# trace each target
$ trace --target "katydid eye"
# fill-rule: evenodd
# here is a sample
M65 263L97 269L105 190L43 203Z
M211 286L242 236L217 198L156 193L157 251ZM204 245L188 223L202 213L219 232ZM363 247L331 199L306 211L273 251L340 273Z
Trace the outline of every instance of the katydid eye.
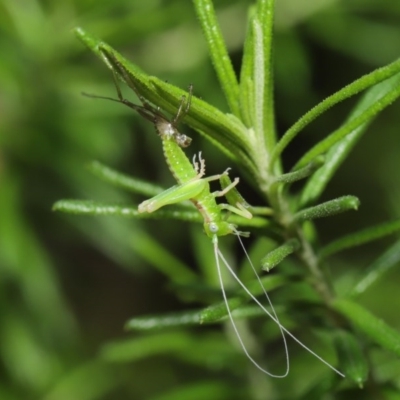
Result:
M217 224L213 223L210 223L209 226L209 228L212 233L216 233L217 232L219 228L218 228Z

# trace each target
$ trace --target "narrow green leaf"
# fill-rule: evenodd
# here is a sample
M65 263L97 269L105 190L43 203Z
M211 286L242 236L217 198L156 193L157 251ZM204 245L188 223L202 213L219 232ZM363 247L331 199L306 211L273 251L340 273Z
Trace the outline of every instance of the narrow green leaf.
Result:
M227 317L228 313L226 305L224 301L211 305L200 312L200 323L203 324L218 322ZM247 299L243 297L235 297L228 300L229 307L232 312L239 307L243 305L247 302Z
M166 315L149 315L141 317L136 317L129 320L125 325L125 329L129 331L150 331L162 329L196 325L205 324L211 324L223 322L228 318L228 314L225 302L221 302L201 310L195 310L185 311L178 313L170 313ZM232 314L236 319L245 319L258 317L266 314L259 306L249 305L251 306L243 306L246 300L241 298L235 297L228 301Z
M270 216L274 214L273 209L269 207L253 206L250 205L249 210L253 215L257 215Z
M312 161L304 167L292 172L280 175L275 177L273 182L271 186L275 184L282 183L289 184L305 178L312 174L323 165L325 161L325 157L319 156L314 160Z
M251 12L249 20L249 26L246 39L241 73L240 94L240 102L242 117L249 128L248 135L252 145L252 156L257 166L258 174L264 174L268 166L269 155L275 145L276 140L275 131L273 100L272 61L272 41L274 6L274 1L260 0Z
M372 118L351 132L335 145L326 153L326 159L324 164L310 179L307 183L302 192L300 202L302 206L316 201L322 193L330 180L336 171L340 166L353 148L358 142L366 131L373 119ZM361 114L372 104L378 101L394 88L400 85L400 73L380 83L368 90L356 106L342 126L344 126L349 122Z
M400 356L400 334L395 330L389 326L382 320L376 317L363 307L358 304L346 299L336 299L331 306L345 317L356 327L377 344L383 348L392 352L398 356Z
M248 25L243 51L243 55L240 74L240 95L239 100L241 115L241 117L247 127L250 128L254 126L254 115L255 117L254 102L255 98L254 93L255 88L254 85L254 59L255 55L254 46L254 42L253 23L255 11L255 6L250 9Z
M348 195L350 196L345 196L311 207L301 210L294 215L294 220L299 221L303 221L335 215L349 210L357 210L360 203L359 199L357 197Z
M253 119L254 123L254 130L256 135L258 147L265 147L264 127L266 114L264 112L265 108L264 104L266 100L265 85L265 59L263 42L264 38L261 22L256 17L252 22L253 26L254 42L254 70L253 74L254 92L254 110L255 114Z
M198 131L206 137L230 158L244 165L254 176L256 169L250 157L251 149L247 129L239 119L232 115L223 113L216 108L196 97L193 96L190 109L184 120L189 126ZM150 98L148 99L162 108L172 113L176 112L183 95L187 95L187 93L166 82L164 82L152 76L149 81L160 100Z
M334 254L349 248L355 247L376 240L380 239L384 237L392 234L400 230L400 219L397 220L383 223L342 237L326 246L321 250L320 255L321 258L326 258Z
M299 249L300 245L299 241L296 239L291 239L284 244L275 249L269 253L261 260L262 268L264 270L269 271L284 260L287 256Z
M239 226L243 227L264 228L271 228L272 226L271 221L265 218L261 217L253 217L252 219L248 219L237 215L230 214L228 217L228 221ZM264 209L262 210L265 216L265 209ZM250 213L252 210L252 208L250 208Z
M235 73L219 27L214 8L211 0L194 0L194 5L201 25L208 45L211 58L213 64L230 109L232 113L238 117L240 116L239 103L239 87Z
M115 73L117 78L129 86L131 84L124 78L124 71L128 74L130 79L134 82L135 87L141 96L163 109L164 109L172 114L174 114L179 106L182 95L187 95L188 94L177 88L175 88L175 92L179 90L179 94L176 94L174 104L165 101L165 99L158 95L156 91L151 86L149 82L150 77L143 73L137 66L130 62L106 43L95 38L86 32L81 28L75 28L74 32L78 38L84 44L99 57L112 72Z
M247 77L242 78L240 85L241 92L240 93L240 103L241 111L242 115L241 116L242 120L250 130L254 125L255 108L254 101L255 97L254 92L254 84L253 79L249 76L245 76Z
M93 215L114 216L130 218L149 219L163 219L168 218L182 220L192 222L204 222L201 216L197 211L161 210L151 213L139 213L136 206L121 205L113 203L107 203L88 200L59 200L53 206L53 211L59 211L67 213L83 215Z
M250 160L247 154L249 147L249 143L246 133L246 129L240 120L231 115L222 113L221 111L202 100L194 96L192 96L190 108L184 119L185 123L197 130L208 138L232 159L239 161L245 164L251 164ZM174 115L182 102L183 97L188 97L188 92L174 86L155 77L145 76L136 72L136 70L131 68L131 64L127 61L118 53L107 45L102 44L101 48L104 54L107 55L107 62L122 76L125 83L133 89L137 89L141 95L162 109L167 111Z
M397 86L392 90L370 106L366 110L356 117L352 119L342 126L333 132L327 137L319 142L302 157L296 164L294 168L299 168L305 165L319 155L325 153L341 140L352 132L366 124L371 122L372 119L379 113L394 102L400 95L400 86Z
M129 320L125 325L125 329L128 330L143 331L161 329L174 327L178 327L190 325L196 325L200 324L200 310L192 310L190 311L185 311L178 313L171 313L166 315L158 316L152 316L136 317Z
M302 191L299 203L300 207L314 202L318 199L334 174L366 130L370 121L369 121L351 132L329 150L325 155L325 162L323 166L321 166L309 180Z
M216 108L193 95L188 114L184 117L184 122L205 136L230 158L242 164L252 176L257 175L257 170L250 157L250 145L246 128L240 120L232 115L223 113ZM108 67L117 74L118 78L150 102L173 115L175 115L181 103L183 96L188 97L188 92L163 81L155 77L147 76L137 67L104 42L100 42L89 35L80 28L76 28L75 32L80 40L99 56Z
M166 333L160 333L139 338L124 340L118 342L110 343L103 347L101 353L101 357L106 360L112 362L134 362L154 355L174 353L183 349L187 349L195 343L193 339L189 334L182 332L170 332Z
M73 31L77 38L86 46L98 56L98 57L103 58L101 53L98 48L98 47L101 42L101 40L96 38L95 37L88 34L85 30L80 27L75 27Z
M258 85L263 85L262 93L264 98L263 103L262 101L264 118L263 133L268 154L270 155L276 143L274 104L273 69L272 57L273 51L274 14L275 8L275 0L257 0L257 14L260 27L262 31L262 58L263 78L260 82L257 78L260 72L257 72L257 64L258 54L256 54L254 81L255 79L256 91Z
M237 189L236 185L229 190L229 191L225 193L225 197L229 204L234 205L232 206L237 206L238 204L246 209L248 209L250 206ZM228 175L222 175L220 178L220 184L222 189L225 189L231 185L232 185L232 181Z
M398 265L400 261L400 240L393 245L386 251L375 261L369 266L363 274L363 277L352 290L350 295L354 298L364 292L379 279L392 269L394 267Z
M266 58L270 55L265 53L264 39L265 40L262 23L256 15L251 21L252 29L254 49L253 65L254 69L251 80L247 79L245 82L252 82L253 87L249 92L255 97L250 102L250 109L254 112L251 118L252 122L252 129L249 129L248 136L252 146L252 156L257 166L258 175L262 176L261 180L267 180L265 176L269 160L269 155L275 143L274 127L271 129L271 120L273 120L273 112L267 107L272 106L272 98L269 92L265 92L270 90L270 82L267 82L271 75L265 70Z
M53 211L59 211L67 213L80 215L115 216L128 218L149 219L175 219L190 222L195 222L200 223L204 222L200 213L193 209L193 211L179 210L158 210L152 213L139 213L136 206L119 205L112 203L107 203L88 200L59 200L53 206ZM262 228L270 225L270 223L266 218L256 217L249 219L234 215L230 215L228 221L241 226Z
M344 100L349 98L374 85L387 79L400 72L400 59L384 67L378 69L358 79L327 98L313 108L297 121L284 135L277 144L271 157L271 163L270 168L272 169L276 160L291 141L309 124L324 112Z
M237 308L231 309L232 316L236 320L241 320L239 319L247 320L264 316L266 315L264 310L257 305L253 305L248 305L237 306ZM221 304L214 309L209 309L204 311L201 316L201 324L209 324L220 323L228 320L228 313L226 308L225 303ZM229 301L229 305L236 303ZM267 309L269 308L265 307Z
M337 351L340 370L343 372L347 379L351 379L361 388L363 388L364 382L367 380L369 369L367 361L363 353L358 340L353 334L344 330L339 330L334 333L334 343Z
M135 75L138 83L139 89L148 86L146 76L139 67L131 63L120 55L114 49L104 42L87 33L84 29L80 27L76 27L73 31L78 39L94 53L99 57L101 61L105 63L110 70L113 70L113 66L108 61L104 54L104 50L118 58L122 65L134 75Z
M128 175L121 173L97 161L93 161L87 166L90 172L104 181L118 187L129 191L147 196L154 196L165 190L161 187L132 177Z

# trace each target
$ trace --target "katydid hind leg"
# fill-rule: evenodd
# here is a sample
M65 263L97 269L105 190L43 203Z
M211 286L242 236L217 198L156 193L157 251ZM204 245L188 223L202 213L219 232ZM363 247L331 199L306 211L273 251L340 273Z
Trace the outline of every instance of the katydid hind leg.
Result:
M140 204L139 203L138 209L139 213L146 212L150 213L155 211L160 208L167 205L171 205L179 203L183 201L189 200L197 196L203 190L207 183L201 179L196 180L192 180L184 184L180 185L176 185L166 190L150 199L146 200Z
M182 96L179 108L173 120L174 125L178 124L178 122L184 118L189 111L191 104L193 92L193 86L191 83L189 86L189 91L187 99L185 95Z
M162 114L159 108L153 106L141 95L137 86L125 66L109 51L103 47L99 49L107 60L112 69L115 85L117 89L118 97L122 103L134 109L140 113L143 117L149 120L154 123L154 118L157 117L168 120L166 116ZM117 73L121 76L127 85L132 89L139 99L143 106L139 106L135 104L130 102L123 97L116 78ZM142 112L139 112L141 108Z
M247 219L252 219L253 216L242 204L238 203L234 206L229 204L224 203L220 203L219 206L220 209L226 210L236 214L237 215L241 216Z

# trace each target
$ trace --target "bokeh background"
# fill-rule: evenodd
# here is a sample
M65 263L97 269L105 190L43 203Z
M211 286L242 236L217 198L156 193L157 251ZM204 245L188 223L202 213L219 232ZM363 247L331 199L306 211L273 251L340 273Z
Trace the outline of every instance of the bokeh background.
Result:
M181 87L193 82L196 95L228 111L208 57L206 46L190 0L56 0L0 0L0 398L5 400L28 399L64 400L119 399L167 399L176 387L188 385L202 370L189 373L183 363L164 357L144 357L136 362L114 363L102 356L105 344L129 336L122 327L131 316L179 310L185 307L173 294L164 275L158 269L167 255L194 264L197 245L194 239L202 229L180 222L134 221L108 217L80 217L52 213L52 204L63 197L138 203L143 200L120 191L93 177L85 165L95 159L116 169L167 187L174 183L163 161L159 142L152 126L124 107L110 102L85 98L81 91L114 97L113 81L106 67L73 36L71 29L78 26L106 41L145 71ZM281 133L313 105L358 77L398 58L400 54L400 2L391 0L276 0L275 73L278 129ZM368 133L343 166L325 194L326 198L347 194L359 195L362 205L359 212L319 223L321 241L325 243L341 234L398 216L400 212L399 152L400 103L396 103L383 113L371 126ZM249 1L215 0L218 15L235 67L239 72ZM371 311L399 330L397 275L393 272L360 299ZM349 100L328 113L309 127L284 156L285 165L290 167L302 152L341 123L356 102ZM338 290L344 290L361 275L363 268L390 244L389 240L348 252L339 258L332 272L339 280ZM201 149L206 156L208 171L216 172L225 169L230 162L193 132L193 151ZM209 399L237 398L215 389ZM249 188L244 190L255 205L259 199ZM234 376L218 372L228 382ZM207 373L211 383L215 375Z

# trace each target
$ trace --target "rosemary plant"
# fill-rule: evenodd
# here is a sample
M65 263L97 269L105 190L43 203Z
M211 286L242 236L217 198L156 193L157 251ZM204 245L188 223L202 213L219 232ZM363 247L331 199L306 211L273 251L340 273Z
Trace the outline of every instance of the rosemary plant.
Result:
M376 347L396 356L400 356L400 334L359 303L358 297L369 290L378 279L399 262L400 248L398 242L372 262L361 279L346 293L337 294L328 269L335 265L335 255L342 251L374 241L398 232L400 228L399 220L386 221L359 231L343 226L343 236L323 246L318 241L315 220L357 210L363 200L347 193L338 193L338 197L321 201L325 189L376 116L400 96L400 60L396 61L361 77L330 96L307 112L285 132L277 132L274 99L273 54L274 0L257 0L249 12L248 25L239 77L234 71L211 0L193 0L194 5L229 112L223 112L203 99L193 96L190 108L183 122L208 140L230 159L229 167L234 166L260 196L260 203L251 205L256 216L250 220L230 215L229 221L250 231L256 248L265 252L255 263L268 272L262 280L284 320L283 325L323 352L328 360L346 375L345 379L335 376L322 365L297 353L292 355L294 370L289 378L298 383L298 375L308 388L295 398L320 399L327 393L360 391L356 398L367 398L361 391L374 390L378 399L388 388L375 372L378 367L371 360L371 351ZM165 255L165 263L152 260L170 280L177 295L205 306L165 315L134 317L125 324L128 331L143 332L142 336L111 344L104 349L103 356L108 360L135 361L143 351L147 356L158 354L173 353L184 362L202 368L202 376L207 369L248 377L249 386L233 392L229 376L212 386L221 398L282 398L286 394L294 398L282 383L270 382L249 366L241 353L204 324L222 324L231 338L226 308L214 287L209 257L200 269L201 273L196 273L183 262ZM94 38L81 28L75 28L76 36L111 69L115 70L104 53L110 54L127 73L142 97L162 110L174 116L186 91L152 76L147 75L107 44ZM241 325L242 336L253 343L252 348L258 359L263 358L274 368L280 369L282 354L270 348L279 338L279 331L273 323L260 318L260 309L243 297L240 291L231 290L229 303ZM150 218L188 221L194 224L203 222L201 215L185 203L149 214L138 213L136 205L111 204L93 200L60 200L54 206L54 210L83 215L111 215L126 218ZM311 123L337 104L362 92L361 97L343 122L326 133L288 169L283 167L282 155L300 135L304 134ZM158 185L128 176L98 162L94 162L89 166L92 173L106 182L139 195L154 196L162 190ZM126 83L126 79L117 70L116 79ZM253 279L246 282L257 292ZM241 274L245 281L248 273L245 267ZM194 334L191 328L201 325ZM196 92L196 76L192 82Z

